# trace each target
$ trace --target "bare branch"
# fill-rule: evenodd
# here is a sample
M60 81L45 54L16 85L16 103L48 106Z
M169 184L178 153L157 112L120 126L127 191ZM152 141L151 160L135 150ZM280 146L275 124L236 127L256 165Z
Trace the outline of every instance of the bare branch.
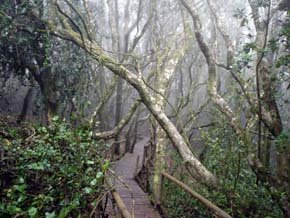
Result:
M125 126L130 120L134 114L141 102L138 99L132 106L128 113L112 130L104 132L98 133L97 133L92 137L95 139L102 139L106 140L114 138L117 134L118 136L122 130Z
M47 22L47 25L52 34L60 36L64 39L71 41L78 46L82 48L91 55L91 57L110 70L115 74L119 76L125 80L133 86L138 92L140 96L143 103L151 113L163 129L176 148L183 159L185 164L189 170L191 170L193 175L201 181L207 184L216 184L217 182L216 177L202 165L200 161L195 157L185 142L182 136L178 131L174 125L168 118L165 114L163 110L156 104L149 91L148 88L141 77L141 75L137 75L128 70L127 68L120 64L116 63L116 61L105 54L98 44L85 39L85 43L83 41L80 34L71 29L68 25L63 28L58 28L52 23ZM91 45L89 50L84 44Z
M180 0L180 1L190 15L193 21L194 25L195 36L200 49L202 52L206 60L208 67L208 72L209 76L208 81L208 91L212 101L217 105L221 112L225 114L228 118L230 121L231 126L234 128L237 134L241 134L242 132L242 128L239 122L239 119L234 113L228 104L217 92L217 82L216 78L217 76L215 62L216 62L212 53L202 34L202 25L199 17L196 11L189 6L186 2L185 0Z

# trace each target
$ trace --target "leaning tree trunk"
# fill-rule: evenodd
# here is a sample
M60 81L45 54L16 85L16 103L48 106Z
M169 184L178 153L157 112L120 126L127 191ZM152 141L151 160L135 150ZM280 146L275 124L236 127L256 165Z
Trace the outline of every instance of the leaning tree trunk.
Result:
M56 24L49 22L47 24L50 31L53 35L60 37L63 39L71 41L83 49L90 54L92 58L93 58L112 72L125 80L137 90L143 103L166 133L168 137L179 153L183 159L186 166L191 172L191 174L195 176L195 178L204 183L215 185L217 181L215 176L209 171L202 164L195 156L190 150L182 136L178 131L174 124L169 120L164 111L155 102L155 98L151 94L147 85L141 75L136 75L121 64L118 63L113 59L107 55L105 53L99 46L96 42L88 40L88 39L73 30L67 22L65 22L64 16L59 13L58 16L60 16L62 20L62 28L57 28Z

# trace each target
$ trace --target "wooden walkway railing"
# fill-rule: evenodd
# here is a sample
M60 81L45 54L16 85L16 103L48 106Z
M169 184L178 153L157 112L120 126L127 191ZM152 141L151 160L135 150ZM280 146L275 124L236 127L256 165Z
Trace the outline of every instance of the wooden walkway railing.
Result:
M149 192L149 180L151 175L150 175L153 171L153 161L154 149L150 140L144 147L144 150L141 161L141 167L139 167L140 157L139 155L137 158L137 159L134 176L138 183L145 192Z
M169 174L165 172L162 173L163 178L162 180L163 182L165 178L172 182L179 187L180 187L185 191L190 194L191 197L197 200L210 210L210 211L218 217L223 218L231 218L231 216L220 208L207 199L191 189L190 187L185 184ZM152 142L150 142L144 147L144 151L142 165L141 169L138 169L136 174L135 177L138 182L145 191L149 191L149 183L148 181L152 172L153 165L152 158L154 154L154 146ZM162 199L160 195L159 199ZM159 205L160 207L163 205ZM160 186L163 187L163 185ZM137 165L138 167L138 162ZM162 190L161 193L162 195Z
M149 181L148 183L150 177L149 173L152 173L152 169L153 165L152 158L154 154L154 149L153 144L150 142L144 146L144 151L135 152L139 154L126 154L119 162L115 169L125 182L129 182L132 185L133 173L137 180L144 190L148 191L149 187ZM210 210L216 217L225 218L231 218L231 216L214 204L207 199L191 189L190 187L185 184L169 174L163 171L162 176L162 183L166 178L177 186L183 189L185 192L189 193L191 197L197 200ZM126 200L124 193L124 189L117 188L119 189L113 189L110 193L112 196L120 214L124 218L134 218L135 214L139 208L134 212L134 208L131 208L131 210L128 209L128 203ZM156 217L160 217L151 205L151 208L146 201L141 200L141 205L146 207L146 212L142 211L142 217ZM133 184L131 187L133 195L137 193L137 197L141 192L141 188L135 189ZM140 159L140 154L141 156L143 152L142 168L138 167ZM133 170L134 166L133 167L134 160L137 164L135 171ZM152 210L149 216L145 214L150 210ZM162 201L160 205L155 205L162 208ZM118 194L119 190L122 194ZM134 200L138 201L138 197ZM129 212L133 209L131 213ZM162 196L162 190L161 193Z
M185 191L191 195L192 197L196 199L203 204L210 210L218 217L225 218L231 218L231 216L208 200L196 192L191 189L191 188L174 177L170 175L167 173L163 172L162 175L164 177L172 182L183 189Z
M114 190L110 192L110 194L114 200L114 206L118 207L108 207L107 214L111 217L117 217L114 215L121 216L125 218L130 218L128 217L137 218L160 218L161 216L151 203L147 193L143 191L135 180L135 166L139 155L139 157L143 155L144 151L143 152L144 146L149 140L149 138L145 138L137 142L135 146L134 153L127 153L119 160L115 164L114 169L116 178L112 180L112 185L109 184L110 187L114 187Z
M117 206L120 213L123 218L132 218L132 217L127 208L124 202L119 194L116 190L113 190L112 189L111 194L113 197L115 201Z

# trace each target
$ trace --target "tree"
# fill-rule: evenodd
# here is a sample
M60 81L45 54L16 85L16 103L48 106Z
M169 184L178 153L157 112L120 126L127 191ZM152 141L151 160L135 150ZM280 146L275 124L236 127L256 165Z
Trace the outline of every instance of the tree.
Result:
M279 164L277 170L278 170L277 177L273 177L269 171L269 174L265 173L268 169L263 165L262 148L261 142L262 138L262 123L267 131L277 139L282 132L283 128L279 111L275 97L275 84L271 72L271 67L274 62L274 56L270 53L266 51L266 47L269 42L269 30L273 16L279 8L272 8L272 1L262 2L252 0L248 1L252 11L252 16L256 31L256 38L254 44L257 56L253 74L255 75L256 85L256 97L247 92L245 81L239 75L239 69L235 67L235 59L234 54L235 48L230 36L225 30L225 24L217 14L212 2L209 0L207 2L216 21L218 29L225 43L227 51L227 64L219 64L213 54L213 51L207 43L203 33L201 19L196 9L192 7L184 0L179 0L190 15L193 21L195 32L195 36L200 49L206 60L208 67L208 92L212 100L219 109L228 119L231 125L238 135L247 143L249 139L241 135L246 135L247 129L243 128L241 124L239 115L234 113L229 104L217 93L217 64L225 67L231 74L240 87L245 98L251 109L251 112L258 117L258 122L257 159L254 154L250 154L250 163L259 178L277 188L281 188L281 185L284 184L284 190L287 190L289 186L289 178L280 176ZM286 162L284 160L289 158L289 149L285 149L284 158L282 158L283 154L277 158L278 163ZM264 21L263 14L260 14L260 8L267 8L267 13ZM264 163L267 167L269 164L269 145L265 155L268 157Z
M95 59L101 64L107 68L115 74L119 76L125 80L135 88L138 92L143 103L155 118L162 127L184 160L185 164L189 170L194 172L192 174L206 183L216 184L216 179L200 162L192 153L185 142L183 138L177 130L173 123L170 121L162 109L155 103L155 99L150 93L148 88L144 80L140 74L135 74L121 64L117 63L114 59L110 58L97 43L88 39L83 35L73 30L69 23L70 22L61 10L58 5L58 10L56 14L61 22L62 27L58 28L59 24L56 24L50 21L47 22L48 27L53 35L54 35L73 42L82 48L86 51Z

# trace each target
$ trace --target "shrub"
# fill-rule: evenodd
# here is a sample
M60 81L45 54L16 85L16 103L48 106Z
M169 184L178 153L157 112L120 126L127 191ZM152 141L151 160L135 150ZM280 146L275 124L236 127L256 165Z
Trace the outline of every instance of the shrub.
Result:
M1 166L0 176L1 188L0 196L2 200L0 203L0 217L9 217L13 215L17 215L23 217L65 217L69 215L74 217L90 213L96 205L97 198L102 194L103 190L104 177L110 163L104 159L101 154L103 147L98 142L91 139L91 132L84 128L73 129L65 123L60 121L56 116L48 127L38 126L34 128L22 127L14 127L10 128L2 122L1 127L3 133L0 137L0 142L2 146L0 167ZM30 136L26 136L29 131L33 132Z
M282 198L284 193L272 192L268 185L261 182L257 184L256 174L251 169L247 161L247 156L251 148L236 137L224 121L220 125L210 129L202 134L207 149L203 163L207 166L208 169L215 173L221 182L217 189L209 189L203 186L196 181L192 182L192 178L183 173L180 177L180 172L176 171L174 176L183 181L187 184L191 184L192 189L205 197L234 217L272 217L284 217L279 202ZM203 205L175 185L165 179L164 190L164 203L169 217L203 217L201 218L213 217L210 211ZM182 163L182 159L174 163L179 167ZM286 136L279 139L284 142Z

